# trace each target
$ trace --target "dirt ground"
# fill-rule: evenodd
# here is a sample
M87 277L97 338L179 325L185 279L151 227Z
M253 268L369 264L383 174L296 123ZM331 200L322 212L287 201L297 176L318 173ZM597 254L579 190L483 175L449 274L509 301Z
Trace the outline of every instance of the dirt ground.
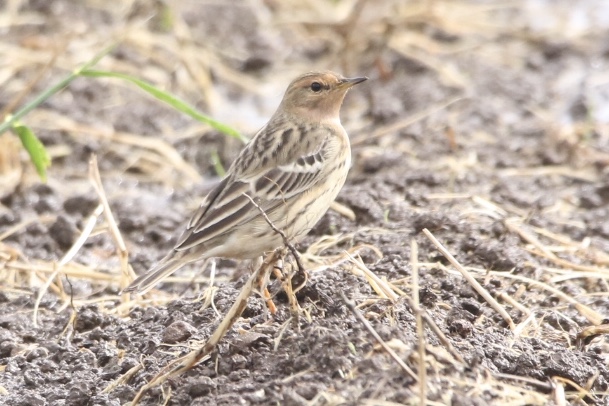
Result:
M297 296L301 311L297 324L292 320L287 297L276 280L269 287L278 311L272 316L261 296L254 294L243 314L213 353L193 369L145 392L141 405L518 405L609 404L609 115L609 6L604 0L556 1L310 1L148 2L0 0L0 110L5 114L26 103L113 42L119 45L98 63L98 68L131 74L175 94L207 114L251 136L271 115L291 78L312 69L328 69L371 78L348 93L341 117L353 144L353 168L337 203L299 246L310 279ZM248 265L227 261L188 267L144 297L119 296L118 291L130 280L117 240L90 180L89 160L95 153L110 208L126 246L130 268L138 275L164 256L206 191L217 181L216 160L227 167L243 144L174 110L121 80L79 78L22 119L37 132L54 159L46 184L40 182L14 134L0 134L0 405L123 405L170 362L200 346L208 339L248 279ZM434 236L459 263L453 265L429 237ZM77 241L89 225L93 227L84 244ZM391 358L381 341L398 356Z

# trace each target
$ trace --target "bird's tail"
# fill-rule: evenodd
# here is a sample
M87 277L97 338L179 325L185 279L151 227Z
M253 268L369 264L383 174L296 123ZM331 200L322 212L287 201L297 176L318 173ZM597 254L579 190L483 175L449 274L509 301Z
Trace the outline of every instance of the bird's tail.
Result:
M160 281L173 273L183 266L187 264L193 260L184 255L180 252L173 251L163 259L156 265L143 274L138 277L127 287L120 292L122 293L133 292L135 293L144 294Z

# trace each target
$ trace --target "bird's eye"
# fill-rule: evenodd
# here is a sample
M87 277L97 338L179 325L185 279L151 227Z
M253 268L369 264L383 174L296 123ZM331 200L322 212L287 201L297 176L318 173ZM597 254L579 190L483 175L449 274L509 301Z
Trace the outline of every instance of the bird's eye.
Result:
M310 87L313 92L317 92L321 91L322 87L322 85L318 82L313 82Z

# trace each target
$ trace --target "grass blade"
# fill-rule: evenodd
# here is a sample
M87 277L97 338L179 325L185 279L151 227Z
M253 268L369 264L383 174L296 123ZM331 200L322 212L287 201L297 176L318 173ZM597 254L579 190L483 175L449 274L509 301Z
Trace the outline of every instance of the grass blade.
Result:
M15 129L19 120L31 111L41 105L50 97L59 92L79 76L82 70L87 70L98 62L102 58L112 51L116 45L111 45L96 55L89 61L64 78L54 85L47 89L33 100L12 115L7 116L4 122L0 123L0 134L9 129Z
M222 164L220 157L217 151L213 150L211 153L211 158L213 166L217 175L222 178L225 176L226 172L225 168Z
M160 89L149 83L129 75L117 72L94 70L86 69L78 73L82 76L91 77L101 77L116 78L124 80L136 85L156 98L168 104L177 110L199 121L204 123L221 132L247 143L247 139L233 128L215 120L197 111L195 108L184 101Z
M42 143L30 128L20 123L15 123L12 128L19 137L22 143L35 167L38 174L43 181L46 182L46 169L51 165L51 159Z

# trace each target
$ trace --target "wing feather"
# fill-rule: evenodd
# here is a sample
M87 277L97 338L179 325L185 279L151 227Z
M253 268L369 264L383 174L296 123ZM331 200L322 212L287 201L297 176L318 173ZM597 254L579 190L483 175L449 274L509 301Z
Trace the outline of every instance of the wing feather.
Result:
M267 215L281 205L307 191L318 182L324 179L324 145L323 141L316 149L274 168L265 170L260 173L241 173L238 180L234 174L227 176L215 189L210 192L190 221L187 228L176 244L175 249L181 251L206 242L214 238L229 234L234 228L251 221L261 216L260 210L251 203L250 196Z

